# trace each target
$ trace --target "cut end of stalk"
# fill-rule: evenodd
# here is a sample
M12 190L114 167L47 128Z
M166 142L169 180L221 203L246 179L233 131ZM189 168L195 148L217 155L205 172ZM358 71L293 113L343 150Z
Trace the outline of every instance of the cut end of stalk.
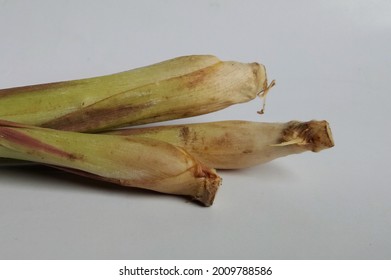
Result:
M199 189L198 193L192 198L207 207L212 205L217 192L222 181L221 177L218 176L215 170L199 164L196 168L196 177L200 178L203 182L203 185Z
M314 121L302 122L293 121L288 123L288 127L284 130L281 142L272 146L281 146L296 145L305 147L305 148L314 152L318 152L325 149L330 148L334 146L334 142L331 131L330 127L327 121Z

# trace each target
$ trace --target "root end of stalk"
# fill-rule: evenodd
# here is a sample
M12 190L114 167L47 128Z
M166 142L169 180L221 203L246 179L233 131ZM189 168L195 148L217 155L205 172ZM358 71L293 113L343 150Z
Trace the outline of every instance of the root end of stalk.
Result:
M199 189L199 191L196 196L193 197L193 199L199 202L203 205L208 207L212 205L217 192L222 181L221 177L219 177L214 169L211 169L203 166L199 166L198 168L197 166L197 177L199 177L203 180L203 184Z
M334 142L331 131L330 127L327 121L313 121L315 120L307 122L300 122L294 121L290 122L287 128L285 129L280 143L273 145L274 146L280 146L297 145L305 147L305 148L314 152L318 152L324 149L330 148L334 146Z

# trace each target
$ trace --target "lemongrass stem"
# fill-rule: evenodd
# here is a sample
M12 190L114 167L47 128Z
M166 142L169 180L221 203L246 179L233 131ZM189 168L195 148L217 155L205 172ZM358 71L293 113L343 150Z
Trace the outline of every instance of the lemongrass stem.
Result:
M105 132L107 134L127 135L134 137L144 137L164 141L183 148L209 166L219 169L238 169L263 164L278 158L307 151L317 152L335 146L329 124L325 121L310 121L306 122L292 121L284 123L270 123L239 121L222 121L216 122L137 128L124 129ZM0 159L0 165L19 165L19 161Z
M113 131L107 133L122 135L144 137L164 141L183 148L193 155L202 162L214 168L221 169L236 169L243 168L265 163L278 158L307 151L317 152L335 146L329 125L326 121L310 121L306 122L292 121L284 123L269 123L242 121L222 121L218 122L153 127L124 129Z
M149 66L111 75L79 80L4 89L0 90L0 119L38 126L64 130L84 132L94 132L116 127L149 123L193 116L204 114L220 110L234 104L246 102L255 98L260 93L267 91L268 87L265 67L257 63L242 63L230 61L221 61L214 56L198 55L177 58Z
M80 174L126 186L142 188L164 193L189 196L207 206L212 204L221 180L214 170L201 163L183 149L158 140L115 135L104 135L76 133L28 126L0 120L0 157L31 161L61 167L67 170L71 169Z

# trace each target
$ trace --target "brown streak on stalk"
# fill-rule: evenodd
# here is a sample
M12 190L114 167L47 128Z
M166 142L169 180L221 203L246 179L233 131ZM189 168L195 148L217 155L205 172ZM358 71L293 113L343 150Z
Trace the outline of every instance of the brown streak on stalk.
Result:
M230 133L226 132L223 135L217 138L213 139L213 143L212 146L220 147L223 146L232 146L232 140L233 138Z
M5 139L10 142L15 143L34 150L40 150L46 153L66 158L70 160L79 160L83 158L72 153L68 153L55 147L42 142L29 136L14 129L5 127L0 127L0 137Z
M68 89L71 86L75 86L81 84L81 83L72 82L68 81L63 81L65 82L58 82L42 84L33 85L4 89L0 89L0 97L5 97L11 95L24 93L39 92L45 90L64 88Z
M191 73L185 75L181 77L183 80L183 87L189 89L191 89L197 87L198 85L203 83L205 79L207 79L209 75L216 71L218 67L215 66L221 63L220 61L219 63L200 69Z
M184 126L182 127L181 128L179 134L185 144L187 144L189 139L190 132L189 127L185 126Z
M210 103L199 108L195 111L193 110L189 110L189 106L174 109L164 113L165 114L154 115L137 120L131 122L126 124L135 125L145 124L175 119L187 118L194 116L208 113L222 109L228 107L234 103L230 101L224 101L222 102L220 101L213 104Z
M41 125L43 127L55 129L59 129L69 131L81 131L81 132L98 130L101 128L100 123L102 122L107 124L118 119L125 117L131 114L136 114L140 111L151 106L152 106L151 102L139 105L125 105L120 107L110 108L96 109L87 107L78 111L74 113L70 113L61 117L48 122Z
M188 78L185 83L184 86L190 89L195 87L202 82L205 78L208 72L206 70L202 69L192 73L192 75L189 75Z

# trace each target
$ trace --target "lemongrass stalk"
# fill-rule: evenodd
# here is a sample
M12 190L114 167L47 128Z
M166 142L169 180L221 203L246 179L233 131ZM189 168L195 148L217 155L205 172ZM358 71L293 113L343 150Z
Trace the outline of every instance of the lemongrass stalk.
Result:
M145 138L114 135L101 135L62 131L28 126L0 120L0 157L31 161L60 167L66 170L87 176L127 186L142 188L164 193L189 196L207 206L212 204L217 190L221 180L214 170L201 163L184 150L167 143L157 140Z
M137 128L125 129L109 132L110 134L125 135L136 137L144 137L164 141L185 149L203 163L214 168L221 169L236 169L254 166L265 163L278 158L307 151L317 152L334 146L331 130L327 121L313 121L306 122L292 121L284 123L267 123L243 121L226 121L205 123L150 127L146 128Z
M255 98L268 90L265 67L257 63L243 63L228 61L221 61L216 57L208 55L194 55L177 58L152 65L116 74L86 79L21 87L0 90L0 119L38 126L63 130L86 132L94 132L122 126L142 124L200 115L223 109L234 104L246 102Z
M134 137L144 137L164 141L183 148L207 165L219 169L237 169L249 167L265 163L281 157L308 151L316 152L333 147L334 143L329 124L325 121L311 121L305 122L293 121L282 123L268 123L241 121L224 121L216 122L153 127L124 129L104 132L108 134L126 135ZM1 165L21 165L18 161L0 160Z

